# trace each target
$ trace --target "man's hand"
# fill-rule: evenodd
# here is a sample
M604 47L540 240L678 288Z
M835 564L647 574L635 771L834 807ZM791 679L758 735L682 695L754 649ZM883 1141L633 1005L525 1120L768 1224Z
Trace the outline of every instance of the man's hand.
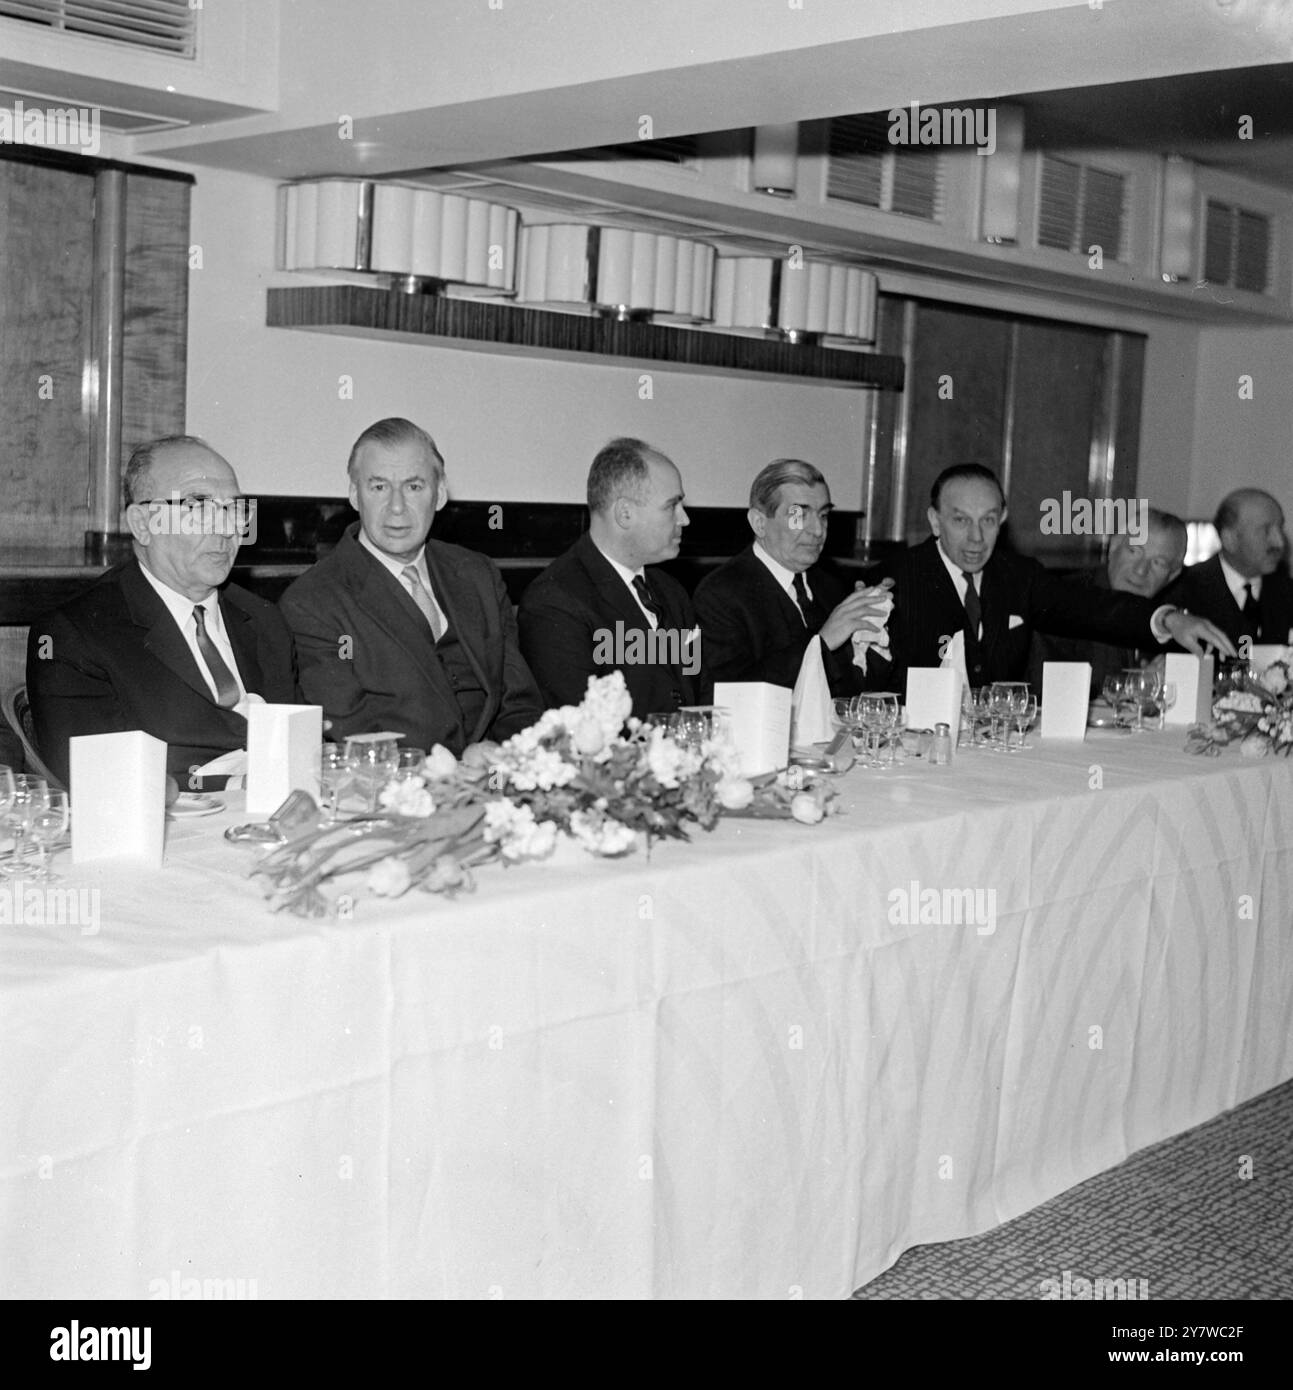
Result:
M834 609L820 630L820 637L829 650L835 651L861 629L865 635L877 636L887 616L893 580L886 578L877 586L856 585L855 590Z
M1196 655L1205 655L1205 645L1217 649L1227 657L1236 656L1236 649L1225 633L1207 619L1176 608L1163 616L1163 625L1174 641Z

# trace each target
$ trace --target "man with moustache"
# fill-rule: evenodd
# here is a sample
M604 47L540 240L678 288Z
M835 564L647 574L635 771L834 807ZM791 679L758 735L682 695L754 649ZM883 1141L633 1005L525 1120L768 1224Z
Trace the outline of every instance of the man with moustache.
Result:
M28 645L27 682L38 748L55 777L68 781L68 738L80 735L142 730L167 743L167 771L184 788L223 786L226 778L199 779L193 770L223 753L246 746L248 702L290 703L297 699L291 637L275 606L226 581L233 564L249 505L228 462L196 436L168 436L136 449L122 477L134 558L107 571L88 590L32 625Z
M704 679L709 692L716 681L759 681L794 688L809 641L820 636L827 678L833 695L843 696L860 692L863 672L853 663L853 634L879 632L883 592L859 585L852 591L820 562L832 505L828 486L818 468L800 459L776 459L759 472L751 487L747 517L755 538L751 545L702 580L694 596L702 630Z
M889 623L891 660L875 656L868 684L903 691L909 667L939 667L957 632L964 634L967 679L973 687L1025 677L1032 632L1101 640L1115 645L1157 650L1171 638L1196 653L1208 642L1230 656L1235 650L1226 635L1208 620L1133 593L1101 593L1048 572L1036 561L996 549L1007 514L1003 491L994 472L974 462L947 467L934 481L928 515L932 536L909 548L884 568L894 582L894 610Z
M1115 534L1110 540L1106 565L1077 581L1097 592L1123 592L1153 599L1181 575L1189 536L1184 522L1177 516L1152 507L1145 508L1143 542L1127 532ZM1105 677L1142 664L1150 654L1139 648L1114 645L1106 642L1059 637L1037 632L1033 638L1028 677L1036 690L1041 688L1042 666L1045 661L1068 662L1086 661L1092 666L1091 693L1095 698L1102 690Z
M361 518L347 529L334 550L293 583L280 598L280 608L296 640L302 692L310 702L321 705L337 740L355 734L390 731L404 735L406 746L428 750L439 743L458 756L476 742L502 740L535 722L543 711L537 687L518 647L514 614L499 571L489 558L461 547L428 539L434 517L447 501L444 461L432 437L407 419L389 417L370 426L357 438L348 459L349 499Z
M1282 508L1270 494L1255 488L1240 488L1225 496L1213 520L1221 542L1220 552L1205 562L1188 567L1168 596L1186 608L1210 618L1237 646L1246 639L1247 643L1288 644L1293 623L1293 582L1280 567L1287 549Z
M621 670L633 701L632 713L639 718L697 702L702 638L690 600L680 583L656 566L677 556L687 518L680 472L668 457L637 438L616 438L594 457L587 483L590 530L527 587L519 607L520 645L546 701L551 708L581 702L590 677Z

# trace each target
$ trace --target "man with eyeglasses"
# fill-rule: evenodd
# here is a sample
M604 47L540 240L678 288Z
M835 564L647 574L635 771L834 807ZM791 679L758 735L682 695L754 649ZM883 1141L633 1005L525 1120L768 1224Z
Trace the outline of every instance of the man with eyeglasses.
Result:
M1173 514L1151 507L1146 509L1146 530L1142 540L1125 533L1116 533L1110 540L1106 564L1081 581L1092 593L1129 593L1153 599L1182 574L1189 536L1184 522ZM1038 631L1034 633L1028 675L1036 690L1041 690L1042 664L1047 661L1089 662L1091 666L1091 697L1100 695L1105 677L1139 665L1159 654L1159 649L1115 645L1108 642L1056 636Z
M167 743L167 771L184 790L224 785L225 778L200 778L194 770L222 753L246 747L248 702L292 703L297 699L291 634L275 606L226 581L252 512L230 465L200 438L170 435L137 448L124 469L125 516L132 538L133 557L107 571L85 592L32 625L28 642L27 681L38 747L52 772L66 783L70 737L141 729Z

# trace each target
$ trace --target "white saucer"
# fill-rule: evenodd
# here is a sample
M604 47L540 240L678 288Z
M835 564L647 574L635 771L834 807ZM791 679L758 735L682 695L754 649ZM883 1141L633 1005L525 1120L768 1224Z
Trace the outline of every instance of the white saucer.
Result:
M181 793L175 802L167 810L167 814L176 818L192 818L214 814L224 809L224 802L219 798L205 794L193 793Z

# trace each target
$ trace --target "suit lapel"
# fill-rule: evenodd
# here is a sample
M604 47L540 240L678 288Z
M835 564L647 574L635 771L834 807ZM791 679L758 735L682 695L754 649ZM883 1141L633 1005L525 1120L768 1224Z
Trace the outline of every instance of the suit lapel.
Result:
M990 561L982 572L980 595L982 615L983 636L979 644L980 654L985 671L992 669L990 660L1009 634L1010 593L998 568Z
M477 728L469 732L468 742L475 742L491 724L501 699L501 693L490 675L483 646L487 625L478 589L462 581L459 573L449 564L435 542L427 540L426 559L435 594L486 697L486 702ZM437 657L434 663L440 682L456 707L457 701Z
M200 671L184 636L165 604L141 572L137 562L122 574L122 587L132 622L148 630L144 639L145 650L205 700L211 701L210 689Z
M247 612L222 592L219 598L220 609L227 636L235 656L244 687L249 692L260 692L264 684L255 629Z

